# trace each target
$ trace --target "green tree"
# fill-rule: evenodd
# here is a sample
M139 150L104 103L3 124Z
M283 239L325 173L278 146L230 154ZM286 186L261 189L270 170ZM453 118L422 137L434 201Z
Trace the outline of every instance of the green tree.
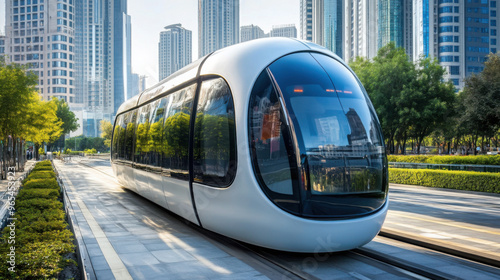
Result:
M75 115L70 109L67 103L63 99L59 99L53 96L52 100L57 106L57 117L61 120L62 124L61 128L63 129L62 134L59 139L57 139L54 143L50 143L48 149L52 151L54 146L60 148L64 147L65 140L65 136L71 132L75 131L79 128L78 119Z
M411 124L411 133L416 140L417 147L421 146L423 139L436 130L449 122L454 113L454 104L456 100L456 96L454 92L454 85L450 82L443 82L445 68L441 67L436 59L426 58L421 58L418 64L416 72L416 78L411 86L411 90L406 91L404 95L401 99L402 103L402 112L400 116L405 124ZM418 154L421 149L417 149Z
M481 136L483 139L495 137L494 136L500 127L500 56L497 54L490 54L485 64L484 70L479 74L473 74L465 79L465 86L461 98L460 97L462 114L459 120L459 126L463 129L462 133L471 135L471 146L476 154L477 141Z
M101 137L105 139L104 142L104 143L107 147L111 147L111 141L113 129L113 127L110 121L106 120L102 120L101 119L100 124Z

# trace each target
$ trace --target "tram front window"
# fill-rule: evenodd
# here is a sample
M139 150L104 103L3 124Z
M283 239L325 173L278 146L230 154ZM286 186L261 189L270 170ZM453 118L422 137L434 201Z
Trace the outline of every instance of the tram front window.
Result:
M269 70L284 101L296 141L296 151L300 151L300 173L302 177L301 198L301 215L312 217L328 217L335 218L367 214L377 210L385 203L387 186L384 148L378 121L366 95L351 72L337 61L325 55L306 53L297 53L283 57L269 66Z

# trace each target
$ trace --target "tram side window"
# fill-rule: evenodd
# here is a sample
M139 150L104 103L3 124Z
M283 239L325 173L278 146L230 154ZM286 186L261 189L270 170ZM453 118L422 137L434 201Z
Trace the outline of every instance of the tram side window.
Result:
M148 138L150 127L150 118L151 104L146 104L139 109L137 117L137 123L135 144L134 151L134 162L144 164L149 164L149 159L150 145L153 143L149 143Z
M156 166L160 166L161 160L161 152L162 134L162 130L164 122L165 108L167 103L168 97L161 98L163 99L158 100L151 104L152 111L151 112L149 134L148 132L149 153L150 165Z
M189 145L189 130L191 113L196 85L192 85L169 95L170 100L167 105L165 115L165 121L162 139L162 167L173 177L185 180L189 180L189 155L188 151Z
M124 160L131 161L133 158L134 139L136 128L136 126L137 110L135 110L130 113L129 112L128 118L129 117L126 123L125 143L124 156Z
M129 117L131 113L129 112L120 116L121 118L118 137L118 159L123 160L125 159L126 133L126 127Z
M123 120L123 115L119 115L121 116L118 116L116 121L113 133L113 138L112 155L112 159L118 159L119 149L119 136L122 131L121 130L122 127L121 127Z
M236 168L236 138L234 108L233 99L228 84L221 78L204 81L201 87L196 116L194 135L194 181L217 187L226 187L230 185L234 177Z

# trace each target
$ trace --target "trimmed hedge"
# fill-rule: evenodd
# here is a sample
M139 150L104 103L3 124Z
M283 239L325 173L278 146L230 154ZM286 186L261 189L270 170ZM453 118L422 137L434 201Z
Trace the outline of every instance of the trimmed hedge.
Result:
M388 155L388 162L400 162L417 163L440 164L457 164L482 165L500 165L500 155L491 155L451 156L427 155Z
M56 200L59 196L59 191L54 189L45 189L41 188L39 189L22 189L19 193L17 197L17 199L21 200L36 199L43 199Z
M393 183L424 186L440 188L445 188L463 190L496 193L500 193L500 173L494 173L477 172L467 171L453 171L441 170L419 169L411 169L389 168L389 182Z
M6 269L0 269L0 279L57 279L60 271L69 264L75 262L64 257L68 253L74 252L73 233L68 229L68 225L65 220L65 213L60 198L60 189L50 161L45 161L37 164L33 171L23 183L23 187L15 199L15 244L8 243L11 230L8 226L3 230L0 239L0 263L6 266ZM15 273L7 271L9 257L7 254L12 250L11 246L15 246Z
M25 182L23 186L23 189L41 189L39 188L46 189L55 189L59 190L60 188L56 179L32 179Z
M56 176L54 172L52 171L32 171L28 176L23 182L24 183L30 180L35 179L50 179L48 178L56 179Z

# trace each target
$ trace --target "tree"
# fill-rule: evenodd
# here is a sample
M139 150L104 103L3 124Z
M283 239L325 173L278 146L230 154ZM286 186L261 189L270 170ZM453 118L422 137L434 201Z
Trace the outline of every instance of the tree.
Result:
M456 96L454 92L454 85L450 82L443 82L445 68L441 67L436 59L426 58L420 58L416 72L416 79L407 94L402 98L402 102L410 106L404 107L401 117L407 120L407 123L411 123L411 134L415 137L417 144L419 148L424 138L447 122L454 113L454 109L453 105L456 100ZM418 154L421 149L417 149Z
M113 127L110 121L106 120L102 120L101 119L100 124L101 137L105 139L104 142L104 143L107 147L111 147L111 140L113 131Z
M56 110L57 117L61 120L62 124L61 129L62 127L62 135L54 142L55 146L60 148L64 147L65 140L65 136L71 132L75 131L79 128L78 119L75 115L70 109L67 103L63 99L59 99L53 96L52 100L57 106L57 112Z
M482 135L483 139L493 137L500 127L500 56L497 54L489 54L484 70L479 74L473 74L465 79L465 86L461 98L461 108L463 112L459 122L460 126L466 131L462 132L472 136L471 145L475 154L477 145L477 141Z
M411 89L407 88L415 78L415 67L406 54L403 48L396 48L395 44L392 42L378 50L377 56L371 62L363 58L358 58L350 65L362 82L368 93L380 120L384 136L391 153L395 153L395 142L397 134L404 135L409 124L399 117L404 114L400 105L404 102L403 98Z

